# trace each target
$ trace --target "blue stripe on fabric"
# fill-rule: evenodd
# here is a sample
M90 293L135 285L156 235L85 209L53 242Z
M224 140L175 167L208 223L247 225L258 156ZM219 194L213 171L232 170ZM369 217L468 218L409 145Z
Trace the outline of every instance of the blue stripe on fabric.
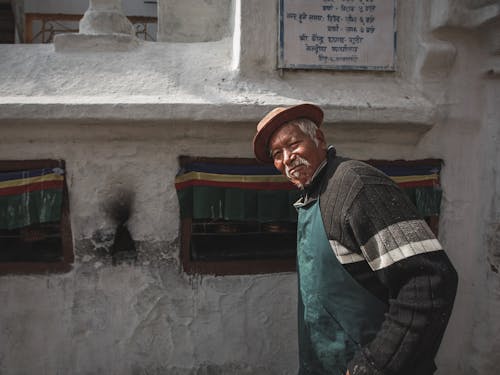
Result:
M60 168L43 168L45 169L30 170L11 172L0 173L0 182L28 178L41 176L54 173L61 175L65 172Z

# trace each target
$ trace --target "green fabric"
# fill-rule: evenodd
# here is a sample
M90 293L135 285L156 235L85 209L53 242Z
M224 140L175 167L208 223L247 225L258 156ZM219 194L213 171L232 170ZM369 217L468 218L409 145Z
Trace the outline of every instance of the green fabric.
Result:
M178 199L181 219L189 218L193 218L193 187L189 187L181 190L177 190L177 195Z
M297 190L256 190L199 186L193 186L177 191L180 206L181 218L206 219L216 220L221 219L235 221L251 221L268 222L283 221L296 222L297 218L296 212L292 205L298 198L301 193Z
M323 224L318 201L306 206L299 207L297 238L297 258L299 281L299 306L298 310L299 332L300 375L345 375L348 363L359 349L373 339L384 318L387 306L354 280L337 259L328 240Z
M414 188L404 188L403 190L408 196L417 209L419 214L424 217L436 215L439 215L442 195L442 191L440 187L418 187Z
M429 216L435 215L439 215L442 195L442 190L439 188L428 187L430 188L421 188L415 190L415 204L419 213L424 217Z
M239 189L225 189L224 202L224 219L226 220L241 221L250 220L257 217L257 207L255 203L257 200L257 192Z
M62 197L62 190L40 190L18 195L8 195L0 196L0 228L9 230L23 227L35 224L49 222L55 222L59 221L61 217Z
M209 187L200 186L198 187L193 187L193 218L200 218L223 219L224 216L223 211L223 203L225 195L224 189L220 189Z
M296 190L256 190L202 186L193 186L177 191L180 206L181 218L241 221L251 221L268 222L285 221L296 222L298 217L292 205L300 196L300 192ZM416 207L419 213L423 216L439 215L442 192L440 188L432 187L404 188L403 189Z

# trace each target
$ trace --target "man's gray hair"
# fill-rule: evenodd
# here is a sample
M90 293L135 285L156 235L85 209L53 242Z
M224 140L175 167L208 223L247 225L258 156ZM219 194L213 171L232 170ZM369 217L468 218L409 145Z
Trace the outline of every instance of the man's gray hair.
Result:
M316 136L316 132L318 128L316 124L311 120L307 118L298 118L300 119L293 120L289 122L289 124L293 124L298 126L301 131L307 135L315 142L316 146L320 145L319 144L319 141Z

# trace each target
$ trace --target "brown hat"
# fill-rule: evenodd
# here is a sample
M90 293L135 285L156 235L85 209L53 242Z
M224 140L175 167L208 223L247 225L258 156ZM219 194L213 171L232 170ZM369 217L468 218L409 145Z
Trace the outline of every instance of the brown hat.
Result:
M257 132L253 140L254 152L257 160L264 163L272 163L272 159L269 154L268 145L270 139L272 135L276 130L287 122L301 118L307 118L312 120L319 128L323 120L323 112L320 107L309 103L305 103L289 107L278 107L269 112L257 125Z

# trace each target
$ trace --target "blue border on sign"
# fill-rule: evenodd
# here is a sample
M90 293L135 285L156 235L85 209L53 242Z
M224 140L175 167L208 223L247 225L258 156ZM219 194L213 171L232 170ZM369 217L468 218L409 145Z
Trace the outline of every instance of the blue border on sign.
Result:
M283 0L279 0L279 18L278 37L279 41L278 62L278 68L284 67L284 19L283 21L284 5Z

